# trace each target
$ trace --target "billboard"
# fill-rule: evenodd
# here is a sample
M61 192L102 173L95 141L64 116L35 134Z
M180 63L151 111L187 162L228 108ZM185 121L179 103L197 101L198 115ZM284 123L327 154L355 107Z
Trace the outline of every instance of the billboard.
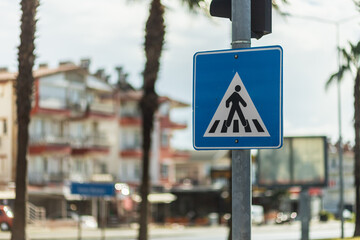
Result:
M258 150L257 159L258 168L257 171L257 182L258 186L271 187L312 186L322 187L327 185L327 142L325 136L307 136L305 137L285 137L283 147L280 149L262 149Z

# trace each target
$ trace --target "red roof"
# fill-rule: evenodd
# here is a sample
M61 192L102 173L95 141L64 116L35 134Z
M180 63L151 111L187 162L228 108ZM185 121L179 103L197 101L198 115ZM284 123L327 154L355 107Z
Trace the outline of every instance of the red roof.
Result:
M87 72L87 70L76 65L71 63L60 65L56 68L51 68L43 67L33 71L34 78L37 78L52 75L59 73L65 72L76 71L82 71L85 75ZM11 80L15 80L18 74L13 72L9 72L5 71L7 72L0 72L0 81Z

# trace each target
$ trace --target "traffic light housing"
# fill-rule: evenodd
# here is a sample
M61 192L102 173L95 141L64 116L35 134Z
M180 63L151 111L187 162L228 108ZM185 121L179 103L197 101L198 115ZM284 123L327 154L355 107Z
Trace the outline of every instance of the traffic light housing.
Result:
M270 34L272 30L272 0L251 0L251 37L253 38L260 39L263 35ZM212 0L210 7L210 15L216 17L229 18L231 21L231 10L232 0Z

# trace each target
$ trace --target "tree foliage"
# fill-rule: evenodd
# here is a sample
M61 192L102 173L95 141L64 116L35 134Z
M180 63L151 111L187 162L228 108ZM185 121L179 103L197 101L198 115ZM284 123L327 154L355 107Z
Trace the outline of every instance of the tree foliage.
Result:
M326 89L333 83L339 80L339 84L343 80L346 73L351 73L354 78L354 129L355 133L354 160L354 168L355 196L355 208L357 212L360 207L360 60L360 41L355 45L349 42L349 46L348 49L343 48L339 49L343 56L345 63L339 67L338 71L331 75L326 83ZM355 227L354 236L360 236L360 214L356 214L355 223Z

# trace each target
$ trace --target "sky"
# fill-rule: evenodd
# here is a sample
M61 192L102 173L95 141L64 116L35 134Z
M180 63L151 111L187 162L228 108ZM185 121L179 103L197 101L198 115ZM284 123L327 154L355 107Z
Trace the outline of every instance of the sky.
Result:
M258 40L252 39L252 46L262 46L281 45L284 51L283 76L284 136L317 135L327 135L334 143L338 138L338 114L336 85L331 86L326 92L324 87L329 76L337 70L338 62L335 22L345 19L340 25L340 47L347 47L349 41L356 43L360 40L360 13L356 8L352 0L289 0L289 4L281 6L283 11L292 14L292 17L283 17L273 10L272 33ZM36 37L36 64L47 63L53 68L61 61L72 61L79 64L81 58L91 58L91 72L103 67L107 74L111 74L113 82L116 78L115 67L121 65L129 75L128 80L134 86L140 88L142 84L142 75L145 59L143 51L144 29L150 1L88 0L42 0L38 12L38 21ZM193 55L200 51L227 49L231 48L231 22L227 19L209 17L204 11L197 14L189 13L181 1L163 0L166 10L165 18L166 24L165 48L161 60L161 67L156 88L159 94L187 103L191 106L192 98ZM20 10L19 0L0 0L0 41L0 67L8 67L10 71L17 71L17 48L19 44ZM342 134L344 142L354 142L353 123L353 76L349 74L345 76L341 89L341 106ZM192 110L189 108L174 110L172 117L175 121L188 123L188 129L174 131L173 146L180 149L192 149ZM328 23L314 21L314 17L325 19ZM300 18L294 16L311 16L312 18Z

